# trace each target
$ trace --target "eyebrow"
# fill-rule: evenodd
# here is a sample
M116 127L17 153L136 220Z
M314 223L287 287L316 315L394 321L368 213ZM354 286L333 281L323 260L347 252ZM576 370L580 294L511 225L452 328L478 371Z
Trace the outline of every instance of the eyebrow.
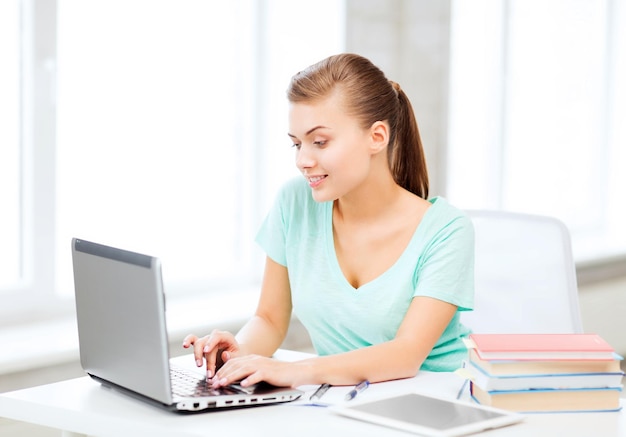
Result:
M312 128L305 133L305 136L307 136L319 129L329 129L328 127L321 125L319 125ZM290 133L287 134L287 135L292 138L297 138L296 136Z

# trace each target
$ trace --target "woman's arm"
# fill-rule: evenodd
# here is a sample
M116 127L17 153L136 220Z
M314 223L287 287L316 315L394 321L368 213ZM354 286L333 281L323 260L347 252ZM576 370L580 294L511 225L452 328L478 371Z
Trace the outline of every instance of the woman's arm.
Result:
M215 374L216 364L220 359L226 361L231 358L249 354L256 354L266 356L272 355L285 338L290 322L292 307L290 289L287 268L275 262L267 257L260 298L255 314L244 326L235 337L230 332L217 330L206 336L200 338L190 333L183 341L183 347L188 348L193 346L195 359L198 366L202 366L204 360L206 360L207 375L210 377ZM218 351L222 351L222 356L217 357Z
M278 348L286 336L291 318L292 308L291 292L287 268L267 257L259 302L255 314L252 319L247 322L238 333L236 337L244 354L252 353L270 357Z
M244 378L242 385L253 384L263 380L277 385L290 386L327 383L338 385L355 384L365 379L374 382L410 377L415 375L456 312L457 306L429 297L415 297L412 302L394 339L380 344L344 353L321 357L316 357L292 363L286 363L254 355L250 355L230 360L218 372L215 385L224 385Z

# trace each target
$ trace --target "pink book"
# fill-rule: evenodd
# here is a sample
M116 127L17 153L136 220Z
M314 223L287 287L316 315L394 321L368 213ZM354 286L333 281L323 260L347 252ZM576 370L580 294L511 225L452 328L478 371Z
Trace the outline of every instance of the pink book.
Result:
M614 348L597 334L470 334L469 338L473 343L479 357L484 360L615 360Z

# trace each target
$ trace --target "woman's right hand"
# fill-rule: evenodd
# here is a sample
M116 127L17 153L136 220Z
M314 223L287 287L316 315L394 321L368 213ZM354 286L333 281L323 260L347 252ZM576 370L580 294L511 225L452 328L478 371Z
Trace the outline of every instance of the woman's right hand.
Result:
M186 348L193 346L194 350L194 356L197 366L201 367L204 361L206 361L207 378L211 378L215 375L216 371L221 365L232 357L240 355L241 350L239 344L232 333L215 329L209 335L202 337L198 337L192 334L186 336L183 342L183 347Z

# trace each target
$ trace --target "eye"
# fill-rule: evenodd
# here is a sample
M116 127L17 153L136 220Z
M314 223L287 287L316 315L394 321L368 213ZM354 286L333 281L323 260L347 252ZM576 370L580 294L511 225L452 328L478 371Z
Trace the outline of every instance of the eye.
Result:
M326 140L323 140L319 141L315 141L313 144L319 147L322 147L326 145L327 141Z
M300 143L294 143L293 142L292 147L297 149L298 150L300 149L301 145Z

